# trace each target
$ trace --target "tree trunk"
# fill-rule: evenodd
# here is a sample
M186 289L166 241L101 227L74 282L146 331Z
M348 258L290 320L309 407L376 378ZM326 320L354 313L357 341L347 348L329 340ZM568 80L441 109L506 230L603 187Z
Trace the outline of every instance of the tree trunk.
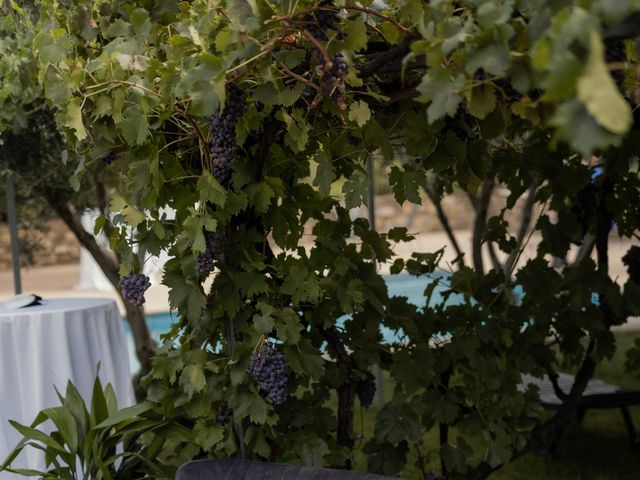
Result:
M346 447L350 450L353 450L354 444L353 428L354 414L354 405L356 393L356 382L352 379L350 379L337 389L338 397L338 425L337 438L338 444Z
M142 375L145 375L151 371L152 365L152 361L156 351L156 346L148 328L146 321L146 316L143 307L134 305L123 299L123 303L126 311L127 321L131 329L134 341L136 352L136 356L140 362Z
M354 366L352 358L342 342L335 328L326 329L322 328L320 330L328 344L330 350L334 353L339 364L346 368L346 377L343 383L337 388L338 402L338 410L337 441L339 445L347 447L352 452L354 445L353 425L355 412L354 408L357 386L357 378L354 374ZM348 468L352 467L350 459L344 467Z
M47 201L74 234L82 246L89 252L118 293L122 297L119 288L119 267L113 256L96 242L95 237L84 229L79 215L73 205L61 201L53 194L44 195ZM151 371L152 359L156 350L156 346L150 333L143 308L135 306L122 298L126 311L127 320L132 332L136 350L136 355L140 364L143 375Z

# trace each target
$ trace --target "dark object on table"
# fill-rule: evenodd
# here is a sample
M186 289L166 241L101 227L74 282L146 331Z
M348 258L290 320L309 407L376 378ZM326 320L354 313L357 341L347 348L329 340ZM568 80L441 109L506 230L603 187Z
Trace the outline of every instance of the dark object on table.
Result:
M640 442L629 412L628 407L640 404L640 391L624 391L620 387L608 384L598 379L591 379L588 384L578 407L577 420L582 421L588 409L602 409L619 408L632 445L638 447ZM562 404L562 400L556 395L552 383L546 375L541 379L536 378L525 374L522 379L522 385L532 384L538 386L542 406L547 409L556 409ZM558 373L558 385L563 392L568 393L574 381L574 376L563 373Z
M326 480L400 480L396 477L382 476L351 471L299 466L285 464L261 462L246 460L223 459L221 460L199 460L190 462L182 466L177 472L176 480Z
M14 309L27 307L39 305L41 304L42 297L34 294L18 294L9 300L5 302L5 308L10 309Z

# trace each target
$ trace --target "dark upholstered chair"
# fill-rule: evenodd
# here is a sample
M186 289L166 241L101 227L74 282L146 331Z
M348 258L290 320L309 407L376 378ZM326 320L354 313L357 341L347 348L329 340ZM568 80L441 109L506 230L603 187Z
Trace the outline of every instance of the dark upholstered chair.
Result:
M199 460L190 462L182 466L177 473L176 480L397 480L399 478L348 471L274 463L270 463L245 460L225 459L221 460Z

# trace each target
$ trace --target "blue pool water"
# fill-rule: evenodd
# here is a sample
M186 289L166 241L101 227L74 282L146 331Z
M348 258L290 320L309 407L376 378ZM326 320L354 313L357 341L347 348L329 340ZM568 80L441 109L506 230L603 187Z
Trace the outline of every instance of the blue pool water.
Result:
M389 296L405 296L413 304L420 307L425 306L426 299L424 293L426 286L433 281L439 282L431 297L431 305L436 305L443 301L442 295L448 288L445 278L448 274L442 273L429 278L411 276L407 274L387 276L383 278L387 284ZM158 314L148 314L147 320L151 333L157 341L161 334L168 332L177 317L175 313L162 313ZM125 333L126 331L131 370L136 372L139 367L135 354L134 344L128 324L125 321ZM385 342L390 343L399 339L398 333L388 328L380 328ZM448 304L457 304L463 302L463 294L452 294L448 300Z

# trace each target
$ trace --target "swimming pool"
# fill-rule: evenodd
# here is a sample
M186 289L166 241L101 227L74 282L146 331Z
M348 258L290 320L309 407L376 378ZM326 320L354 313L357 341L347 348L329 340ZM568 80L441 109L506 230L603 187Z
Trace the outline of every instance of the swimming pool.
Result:
M445 273L433 274L430 278L424 277L415 277L407 274L384 276L388 289L389 296L406 296L411 304L421 307L425 306L426 299L424 293L426 286L432 281L444 278L449 275ZM147 322L154 339L159 340L161 334L168 332L172 325L177 319L177 313L147 314ZM135 348L129 325L125 322L125 328L131 371L135 372L140 367L135 354ZM432 306L440 303L443 299L442 295L447 288L446 282L440 282L434 291L431 300ZM381 332L385 342L390 343L399 337L395 331L381 326ZM452 294L448 300L449 305L463 302L463 294Z

